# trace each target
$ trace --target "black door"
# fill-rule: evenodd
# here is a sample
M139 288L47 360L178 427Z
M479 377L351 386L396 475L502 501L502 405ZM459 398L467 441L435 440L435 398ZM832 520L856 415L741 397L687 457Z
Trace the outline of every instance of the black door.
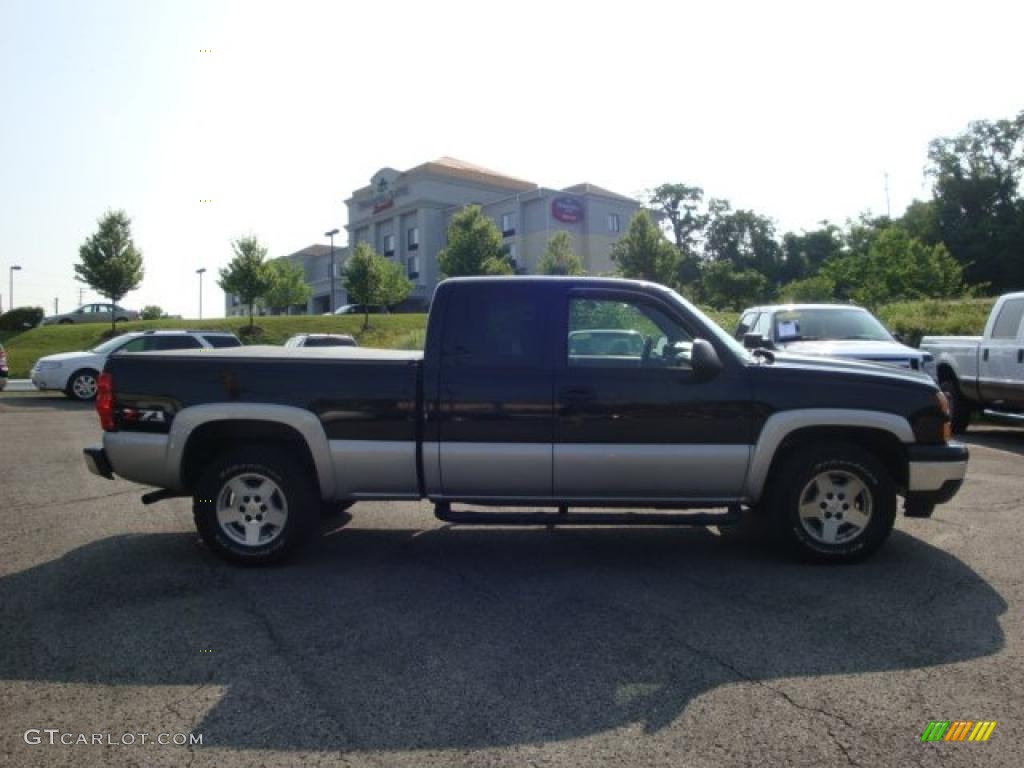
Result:
M459 295L459 303L447 307L439 384L439 454L441 489L445 497L550 498L552 489L553 375L550 349L550 301L545 300L550 291L542 284L524 281L521 286L504 282L490 286L483 283Z
M736 360L711 380L695 376L690 365L690 352L698 326L674 305L642 293L588 290L572 293L561 305L560 318L568 342L556 361L556 420L554 458L554 494L559 498L656 500L681 499L729 499L741 496L750 454L751 433L749 384Z

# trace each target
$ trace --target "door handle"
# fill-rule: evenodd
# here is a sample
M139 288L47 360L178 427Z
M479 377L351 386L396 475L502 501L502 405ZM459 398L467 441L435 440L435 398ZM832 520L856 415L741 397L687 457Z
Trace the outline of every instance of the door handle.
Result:
M591 402L595 399L594 393L592 389L585 387L576 387L563 390L560 394L560 398L565 404L577 406L587 404Z
M988 348L983 350L982 359L984 361L988 361L989 357L989 352Z
M1020 365L1020 363L1024 363L1024 349L1018 349L1017 356L1017 361Z

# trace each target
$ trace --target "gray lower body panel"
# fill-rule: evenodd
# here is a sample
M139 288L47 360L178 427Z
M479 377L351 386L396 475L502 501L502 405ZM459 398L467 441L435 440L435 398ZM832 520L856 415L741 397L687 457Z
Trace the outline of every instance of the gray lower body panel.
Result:
M175 490L180 490L180 484L177 464L172 464L168 459L169 435L163 434L128 432L105 432L103 438L103 447L112 469L118 476L137 483Z
M330 459L335 479L336 498L419 498L416 464L416 442L410 441L329 440Z
M550 497L552 493L552 443L503 443L441 442L439 451L441 489L445 495L487 497L530 496Z
M690 445L662 444L557 444L554 449L554 495L560 498L634 498L639 499L736 498L742 496L751 450L749 445L694 444Z

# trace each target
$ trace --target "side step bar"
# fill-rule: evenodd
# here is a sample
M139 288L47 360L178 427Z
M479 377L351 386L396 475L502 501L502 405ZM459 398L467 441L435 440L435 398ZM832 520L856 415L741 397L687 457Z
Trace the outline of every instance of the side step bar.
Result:
M643 513L621 512L599 513L569 513L566 506L559 507L559 512L496 512L452 511L450 502L435 502L435 517L445 522L461 524L542 525L617 525L621 526L638 525L691 525L700 526L737 524L741 517L741 508L739 504L730 505L726 513Z
M986 409L982 412L985 416L993 419L1013 422L1017 424L1024 423L1024 414L998 411L990 409Z

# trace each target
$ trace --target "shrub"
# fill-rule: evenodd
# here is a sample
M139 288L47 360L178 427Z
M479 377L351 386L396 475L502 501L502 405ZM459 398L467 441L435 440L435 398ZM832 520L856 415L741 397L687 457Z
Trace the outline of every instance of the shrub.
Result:
M0 330L9 331L20 331L35 327L40 323L45 314L43 309L39 307L18 307L12 309L4 314L0 315Z

